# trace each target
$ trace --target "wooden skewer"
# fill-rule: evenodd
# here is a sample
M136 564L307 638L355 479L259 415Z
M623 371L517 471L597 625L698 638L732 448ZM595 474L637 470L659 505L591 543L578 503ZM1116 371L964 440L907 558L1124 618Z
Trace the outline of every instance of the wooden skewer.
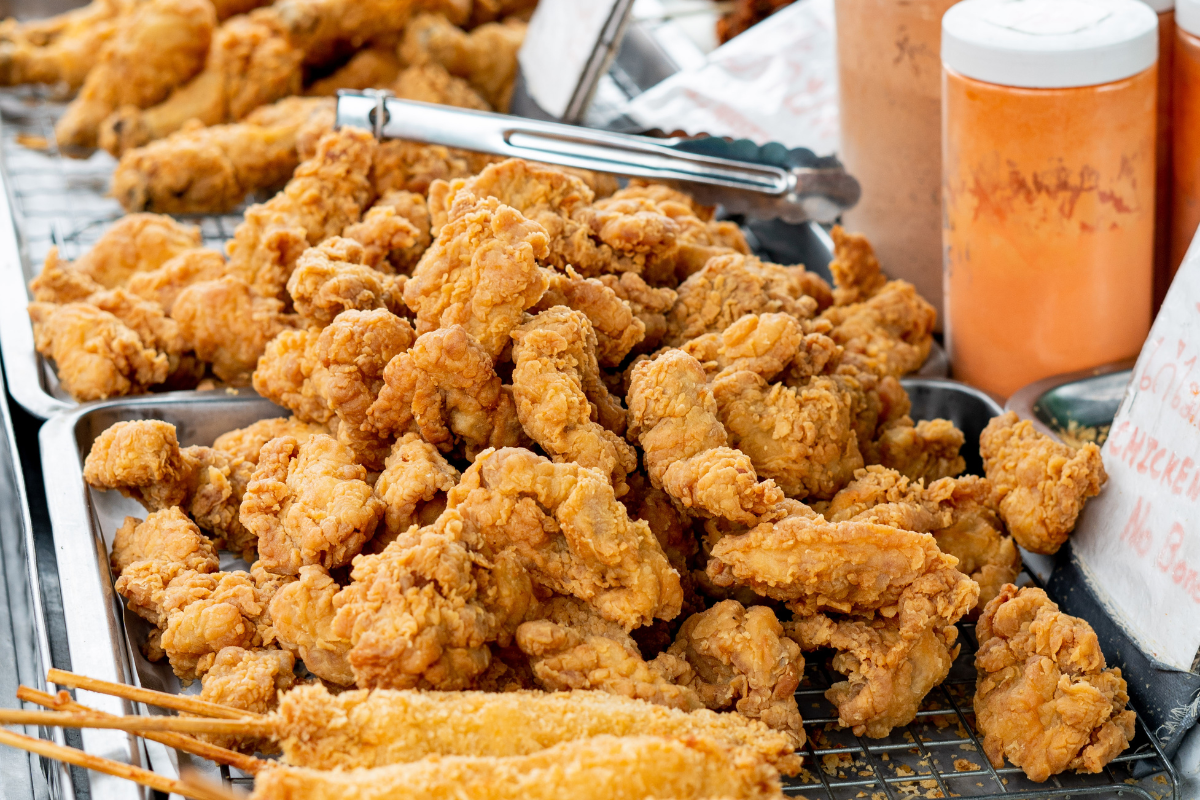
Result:
M200 800L232 800L224 791L220 794L209 792L207 788L192 782L185 782L163 776L141 768L35 738L0 729L0 743L9 746L98 772L129 780L165 793L174 793Z
M176 695L97 679L57 669L50 669L47 674L48 683L114 696L133 701L193 714L200 716L230 719L243 719L248 717L261 718L260 714L245 711L183 695Z
M0 724L35 725L97 729L114 729L137 734L148 732L202 733L250 736L270 736L275 733L275 725L270 721L258 719L233 720L166 716L153 716L102 716L93 712L80 714L55 712L0 709Z
M260 759L246 755L181 734L168 732L155 733L147 732L143 737L183 751L194 754L215 762L231 766L251 774L256 774L266 763ZM119 718L72 701L65 691L54 695L25 686L19 686L16 698L59 711L64 711L80 714L90 714L111 719Z
M247 800L245 795L231 790L206 778L193 768L185 766L181 771L181 780L184 785L195 788L202 792L210 794L214 799L219 798L226 800Z

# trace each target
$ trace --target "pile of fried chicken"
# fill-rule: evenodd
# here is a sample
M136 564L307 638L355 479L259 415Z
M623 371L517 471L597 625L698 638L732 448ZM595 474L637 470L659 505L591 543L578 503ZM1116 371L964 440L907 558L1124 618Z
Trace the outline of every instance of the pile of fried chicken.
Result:
M202 698L256 712L270 712L300 672L334 690L600 692L692 713L704 709L739 714L795 751L805 736L794 693L803 678L805 652L830 648L843 679L827 691L843 726L875 738L909 723L958 655L957 621L978 615L1010 649L982 643L979 720L992 758L1035 765L1017 746L1035 729L1065 753L1049 769L1097 770L1125 747L1132 732L1118 670L1106 671L1098 649L1045 651L1040 625L1087 625L1069 617L1003 612L1017 601L1018 543L1036 552L1056 551L1106 477L1095 445L1072 451L1010 415L994 420L980 441L987 477L962 475L964 435L945 419L914 423L899 377L921 366L930 350L935 312L908 283L886 279L866 239L835 228L834 288L803 268L775 265L752 257L739 229L673 189L512 160L470 164L466 156L344 130L323 134L281 194L249 210L224 259L167 216L129 216L75 264L51 260L35 283L38 336L74 385L148 387L139 369L172 375L203 361L225 380L244 380L292 414L228 432L207 445L181 446L174 426L156 419L117 423L97 437L84 464L88 484L136 498L149 512L117 530L110 558L119 595L154 628L142 649L186 681L201 680ZM1103 696L1095 714L1040 716L1036 703L1011 704L1015 694L1060 704L1066 678ZM220 570L219 549L245 558L250 570ZM800 759L775 755L763 767L792 775ZM265 743L236 738L228 743L252 751ZM427 190L403 183L420 174ZM1047 669L1030 671L1034 651Z

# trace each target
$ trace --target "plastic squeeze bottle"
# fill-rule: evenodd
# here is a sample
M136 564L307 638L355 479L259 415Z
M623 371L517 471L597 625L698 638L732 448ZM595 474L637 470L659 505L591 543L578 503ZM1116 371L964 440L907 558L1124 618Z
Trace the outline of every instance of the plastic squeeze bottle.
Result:
M1172 176L1171 239L1171 275L1178 269L1200 225L1200 115L1200 0L1181 0L1177 6L1173 79Z
M1157 112L1155 232L1154 295L1153 308L1155 312L1161 304L1179 263L1171 260L1171 221L1172 187L1171 169L1173 101L1172 96L1173 69L1176 32L1175 13L1175 0L1143 0L1158 16L1158 32L1159 36Z
M1137 355L1150 326L1154 246L1157 14L1138 0L963 0L942 18L944 231L948 348L955 376L1003 397L1034 380Z
M958 0L835 0L841 134L841 159L862 186L862 200L843 216L846 227L867 235L890 276L907 280L938 309L940 325L942 309L940 93L941 85L940 39L942 14Z

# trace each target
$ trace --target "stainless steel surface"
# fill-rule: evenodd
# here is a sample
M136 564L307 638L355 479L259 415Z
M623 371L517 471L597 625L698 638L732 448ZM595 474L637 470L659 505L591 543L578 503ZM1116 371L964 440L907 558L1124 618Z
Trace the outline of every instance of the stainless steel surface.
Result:
M1062 386L1133 369L1136 359L1127 359L1097 367L1053 376L1030 384L1020 389L1009 397L1005 405L1005 411L1014 411L1020 418L1029 420L1037 430L1058 440L1058 432L1037 412L1040 399L1049 392ZM1119 391L1123 396L1124 388L1114 384L1106 391Z
M22 707L14 697L20 683L45 689L45 672L52 662L35 556L32 521L13 426L4 392L4 382L0 376L0 555L0 579L4 583L0 592L0 705L10 708ZM44 762L38 757L4 747L0 754L0 788L4 798L33 798L37 800L72 797L67 768L55 762ZM36 728L25 727L24 733L34 736L43 735L61 744L64 740L61 730L39 732Z
M583 71L562 118L563 122L577 125L582 123L594 96L600 79L606 74L620 47L627 28L634 0L617 0Z
M116 421L151 418L175 423L181 445L209 444L222 432L285 412L262 398L232 396L223 391L193 393L184 399L154 395L89 405L55 416L44 425L39 436L43 474L61 582L69 652L74 669L90 676L168 691L183 690L166 663L150 664L137 649L148 633L143 620L124 611L109 572L108 557L113 535L127 514L144 518L147 513L139 504L114 492L94 492L87 488L82 479L82 463L96 436ZM148 753L120 731L84 731L84 745L88 752L146 766L148 756L154 769L171 775L183 762L211 772L214 766L162 748ZM124 800L140 796L142 790L127 781L98 775L91 775L91 796L97 800ZM129 703L110 697L80 691L79 702L117 714L134 712ZM143 709L141 713L155 713L155 709Z
M378 98L373 95L342 93L338 100L338 123L380 132L384 138L400 138L473 150L488 153L665 182L689 192L701 203L723 205L729 212L759 218L778 218L793 222L816 221L831 222L859 199L858 183L841 168L785 168L680 151L671 146L678 140L660 140L497 114L389 98L383 102L387 114L381 125L377 117Z

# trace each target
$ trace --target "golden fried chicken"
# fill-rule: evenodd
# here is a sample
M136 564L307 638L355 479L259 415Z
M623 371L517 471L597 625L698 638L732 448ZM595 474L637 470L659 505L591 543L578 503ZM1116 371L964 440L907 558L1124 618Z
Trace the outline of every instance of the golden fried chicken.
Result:
M393 47L373 46L362 50L354 54L343 66L327 76L314 81L305 88L304 94L310 97L335 97L339 90L360 91L366 89L386 87L394 83L404 66Z
M271 649L250 650L231 645L218 651L212 665L202 676L201 700L256 714L265 714L277 708L279 694L292 688L295 683L295 660L293 655L285 650ZM269 753L277 749L270 740L222 735L208 735L201 738L219 746L236 749L246 753L263 752Z
M678 286L676 302L666 317L668 327L664 342L674 347L706 333L723 331L746 314L785 313L799 320L811 319L817 313L818 301L806 293L809 285L803 267L786 267L759 261L756 257L740 254L730 254L712 259Z
M229 274L241 278L259 295L265 298L281 297L296 261L304 250L330 237L339 235L346 226L358 220L373 198L370 176L375 145L373 137L368 132L347 128L321 137L316 154L299 166L285 188L267 203L250 207L227 247L230 257Z
M866 301L881 291L887 283L887 278L881 271L880 265L868 240L861 234L848 233L840 226L834 226L831 234L834 244L835 256L829 266L835 282L834 301L836 305L843 306Z
M352 643L333 631L333 622L337 612L334 602L341 588L322 566L305 566L300 568L298 579L280 588L270 601L269 610L278 644L285 649L298 655L310 672L323 680L339 686L352 686L355 681L354 673L346 657Z
M158 303L166 314L171 314L180 293L192 284L219 279L225 272L225 259L218 251L206 249L192 249L183 252L167 261L156 269L133 273L123 286L126 290L147 300Z
M705 708L700 699L690 687L676 684L665 669L657 669L660 660L687 669L687 665L674 658L661 656L654 662L646 663L633 639L620 626L601 618L587 605L571 598L552 598L538 609L537 619L523 623L517 630L516 641L522 652L528 656L538 682L549 691L597 690L685 711Z
M620 499L631 519L638 519L646 521L672 566L679 573L684 584L685 598L685 611L687 610L689 569L692 559L699 551L699 543L691 528L690 520L683 515L663 490L653 486L649 478L642 472L638 471L627 476L629 492Z
M382 196L391 191L405 190L425 195L429 193L433 183L437 181L447 181L471 176L497 159L486 155L434 145L427 145L400 139L379 142L375 162L374 182L376 193Z
M767 380L771 380L790 367L794 359L802 359L809 362L822 361L819 365L812 365L812 375L823 372L826 364L837 361L838 351L830 339L819 333L807 334L802 323L790 314L773 312L760 314L746 314L720 332L705 333L682 344L679 349L690 354L703 364L710 376L717 378L743 370L752 371Z
M418 334L460 323L494 359L508 345L510 332L520 323L525 310L535 305L549 286L549 273L536 262L547 257L547 237L540 225L523 217L520 212L491 198L479 199L464 190L457 194L447 222L438 230L437 239L421 259L404 289L404 301L416 313Z
M203 67L217 21L212 3L207 0L149 0L119 19L114 33L96 54L96 60L80 90L55 125L55 135L59 147L69 154L81 150L88 152L97 145L100 124L114 111L123 106L146 108L163 100L171 90L194 76Z
M488 447L519 446L528 441L518 419L511 388L503 385L494 370L491 354L461 325L455 324L420 335L408 352L399 354L388 363L383 373L384 385L367 413L369 424L383 436L397 436L409 432L419 432L422 438L446 454L458 450L469 460Z
M342 236L359 242L364 248L364 263L379 271L405 275L410 274L432 242L430 215L424 196L413 191L393 190L380 197L359 222L346 227Z
M211 541L202 535L198 527L177 507L151 512L144 521L128 516L115 535L110 556L110 566L116 578L115 591L125 599L127 608L157 626L161 623L160 615L163 593L171 581L184 572L215 573L219 568L218 554Z
M300 445L310 437L318 433L329 433L323 427L302 421L293 416L264 419L243 428L229 431L219 436L212 444L212 449L219 450L253 465L257 465L262 447L270 440L284 436L295 437Z
M364 265L365 254L362 245L351 239L333 237L303 252L287 283L287 290L300 317L310 327L326 328L341 312L353 309L363 311L385 309L396 315L403 311L402 288L395 278ZM410 236L408 242L414 241L416 236Z
M283 766L268 767L256 774L254 800L272 800L303 795L314 800L378 800L392 796L453 797L464 800L545 800L571 797L575 800L640 800L671 797L680 800L717 800L722 797L749 800L783 800L777 771L763 760L747 757L744 750L704 736L678 738L604 735L560 744L533 754L503 758L447 756L365 770L320 770Z
M803 746L805 735L795 696L804 669L804 660L798 645L787 637L774 612L767 606L744 607L735 600L725 600L687 619L667 653L687 662L692 672L681 682L694 690L706 707L716 710L734 708L744 717L760 720L770 727L787 733L796 747Z
M335 107L331 100L288 97L257 109L238 122L200 127L190 125L161 139L124 152L114 172L111 192L128 212L151 211L162 213L223 213L231 210L251 194L280 186L288 180L299 163L297 140L307 128L331 130Z
M400 99L486 111L491 111L492 107L464 80L450 74L441 65L434 63L427 63L419 66L410 66L401 71L391 88L396 97Z
M384 503L374 496L364 468L355 463L353 451L329 436L316 433L302 445L294 438L286 435L265 444L241 502L240 519L247 530L257 537L261 565L276 574L295 575L303 565L320 565L330 569L349 564L373 535L385 509Z
M784 499L784 494L772 480L760 481L749 456L729 446L728 434L717 416L718 409L702 365L693 357L679 350L669 350L654 359L641 362L634 367L628 396L629 418L628 438L643 447L646 468L654 487L663 489L687 510L748 524Z
M518 417L525 431L558 463L572 462L599 470L610 478L619 497L627 491L624 477L637 468L637 452L620 437L625 427L625 414L619 400L610 394L601 379L596 357L596 338L589 321L583 313L558 306L542 312L513 331L513 393Z
M980 436L980 450L987 475L1000 494L999 512L1018 544L1035 553L1054 554L1067 539L1087 498L1098 495L1107 478L1099 448L1091 442L1076 451L1036 431L1028 420L1019 420L1013 411L991 420Z
M829 337L843 347L847 357L882 376L900 377L919 368L925 361L932 345L932 334L937 314L932 306L917 294L913 286L903 281L891 281L869 299L848 305L834 306L824 311L821 317L834 325Z
M581 278L569 265L564 273L552 271L549 286L534 310L544 311L557 306L565 306L580 312L587 316L596 337L596 357L601 365L609 368L618 366L633 348L643 341L645 334L645 322L636 315L630 303L620 297L616 290L596 278ZM641 279L632 273L624 273L637 281Z
M319 385L322 372L316 358L316 347L321 333L320 329L286 330L268 343L253 373L252 386L258 394L289 410L301 421L324 425L334 420L336 415L329 407L321 393Z
M975 657L978 676L974 707L985 753L994 766L1002 767L1005 758L1022 769L1029 778L1039 782L1066 770L1100 773L1106 764L1127 748L1135 732L1135 712L1125 709L1129 698L1120 668L1107 669L1096 635L1087 621L1063 614L1042 590L1030 587L1019 590L1010 583L987 605L976 628L980 647Z
M113 315L87 303L75 302L60 305L36 302L29 305L28 312L32 321L37 352L55 363L58 378L64 389L79 401L96 400L142 392L167 380L171 370L167 356L144 344L138 334Z
M301 53L291 44L271 10L261 9L250 14L235 16L219 26L214 33L201 72L176 88L162 103L143 109L130 105L121 106L104 120L99 131L99 145L115 157L176 132L194 119L207 126L239 121L259 107L301 92Z
M90 296L105 288L80 271L75 269L72 264L60 258L58 246L52 246L49 250L40 272L28 285L34 300L39 302L61 304L85 300Z
M377 553L414 525L421 526L432 524L446 507L447 494L458 482L461 476L457 469L450 465L436 448L413 433L407 433L396 441L374 486L374 493L385 505L383 525L370 544L370 551Z
M943 419L924 420L915 424L907 416L885 428L873 447L880 465L895 470L912 479L923 479L928 482L958 475L965 469L965 460L959 453L965 440L964 435L951 421Z
M635 316L642 322L644 331L641 341L634 346L633 352L650 352L659 346L667 330L666 314L674 304L677 294L673 289L665 287L654 288L634 272L626 272L619 275L601 275L598 279L621 299L627 303Z
M350 5L338 0L281 0L269 8L295 47L305 54L305 64L316 65L326 63L339 51L360 49L365 45L379 41L394 43L409 19L416 3L412 0L360 0Z
M511 552L535 582L562 595L572 595L589 604L604 618L629 630L659 618L669 620L678 615L682 604L680 580L645 522L629 519L606 474L571 463L553 463L525 449L509 448L481 453L448 496L448 504L480 538L487 554Z
M422 13L415 16L409 21L399 48L399 56L408 65L438 64L451 74L467 81L490 107L506 114L518 69L517 54L524 39L526 23L516 20L507 20L502 23L491 22L474 27L469 34L439 14Z
M281 696L278 710L284 763L319 769L352 769L418 761L428 756L515 756L536 753L559 743L606 735L649 735L682 738L709 736L735 748L742 748L788 774L796 773L800 761L789 738L739 714L718 714L704 709L689 713L604 692L580 691L553 693L523 691L510 693L361 690L331 694L321 683L296 687ZM441 724L444 719L473 719L470 729Z
M129 0L95 0L88 4L49 18L20 22L11 17L0 23L0 85L10 86L31 83L61 85L72 91L80 87L96 62L96 55L114 35L123 20L134 13L138 4Z

